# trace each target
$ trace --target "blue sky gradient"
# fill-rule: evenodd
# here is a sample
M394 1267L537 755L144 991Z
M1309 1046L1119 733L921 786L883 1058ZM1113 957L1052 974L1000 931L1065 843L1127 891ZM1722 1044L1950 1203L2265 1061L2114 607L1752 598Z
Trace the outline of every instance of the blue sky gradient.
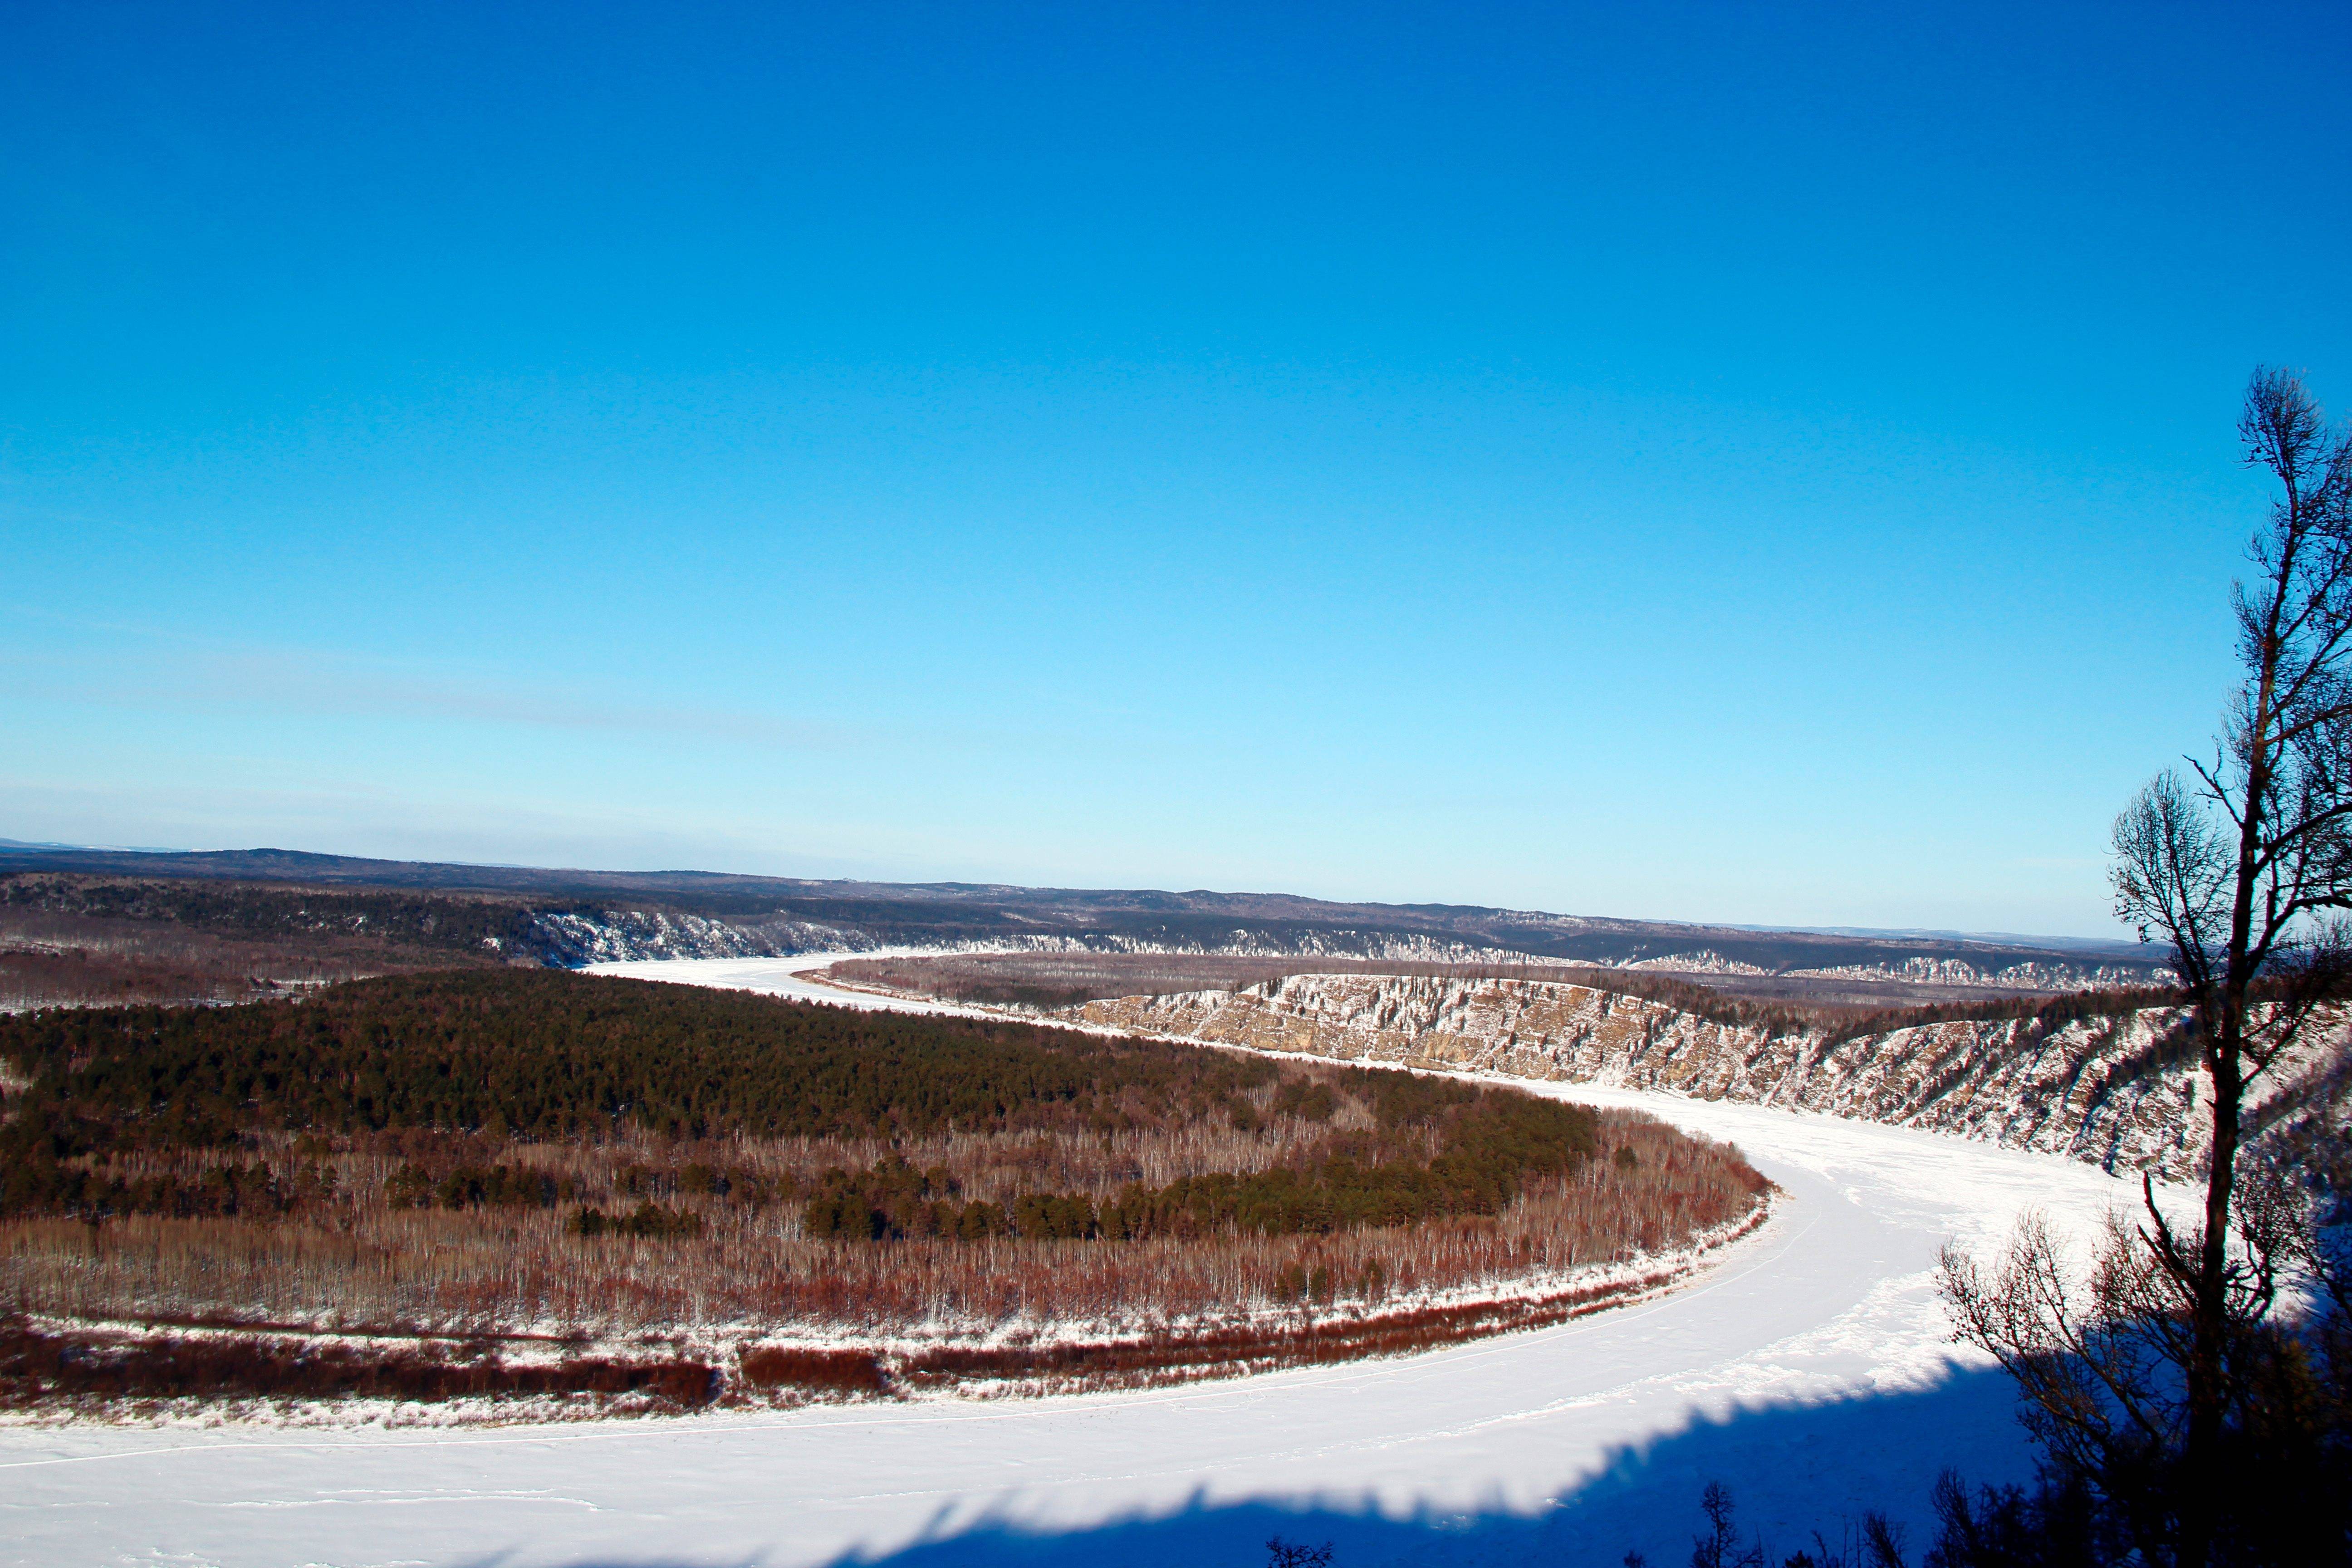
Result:
M2263 492L2235 459L2235 398L2258 360L2305 367L2320 395L2352 405L2352 15L2340 6L1919 7L621 6L200 7L25 4L0 15L0 836L604 866L1258 889L1659 917L2106 933L2106 824L2141 779L2210 735L2231 678L2226 592Z

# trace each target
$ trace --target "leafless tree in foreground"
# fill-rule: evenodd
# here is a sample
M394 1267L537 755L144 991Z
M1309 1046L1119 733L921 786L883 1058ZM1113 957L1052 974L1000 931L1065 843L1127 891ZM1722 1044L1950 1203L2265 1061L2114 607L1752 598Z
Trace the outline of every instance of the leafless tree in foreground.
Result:
M2116 911L2146 939L2168 942L2190 1010L2188 1023L2210 1081L2210 1161L2202 1214L2187 1224L2163 1213L2148 1186L2143 1219L2109 1234L2087 1286L2072 1282L2046 1231L2029 1224L1996 1270L1948 1253L1944 1283L1961 1336L1993 1352L2020 1382L2032 1428L2058 1470L2099 1489L2138 1559L2194 1568L2247 1558L2250 1510L2306 1507L2279 1489L2292 1468L2342 1452L2340 1334L2285 1333L2273 1319L2285 1271L2326 1270L2304 1184L2276 1167L2246 1169L2242 1116L2250 1094L2313 1026L2333 1026L2352 964L2342 913L2352 906L2352 437L2330 430L2298 376L2263 368L2250 381L2240 426L2248 462L2276 482L2269 517L2248 549L2256 574L2234 592L2243 676L2211 757L2153 780L2120 816L2115 828ZM2242 1489L2267 1467L2259 1504ZM2341 1527L2321 1560L2341 1558Z

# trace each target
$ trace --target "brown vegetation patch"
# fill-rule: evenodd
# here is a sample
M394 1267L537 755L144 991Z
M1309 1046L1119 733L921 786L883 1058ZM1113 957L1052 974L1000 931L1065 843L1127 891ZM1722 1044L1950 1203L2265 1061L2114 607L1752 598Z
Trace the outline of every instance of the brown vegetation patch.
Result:
M1221 1375L1412 1352L1500 1333L1549 1327L1648 1293L1680 1279L1682 1270L1664 1268L1643 1276L1550 1293L1331 1319L1302 1315L1297 1322L1249 1324L1194 1333L1168 1332L1129 1340L1007 1347L947 1346L908 1356L897 1371L917 1386L998 1382L1036 1383L1060 1390L1128 1386L1180 1378Z
M352 1398L425 1402L584 1394L603 1396L638 1395L674 1409L699 1408L718 1395L722 1380L717 1368L691 1359L627 1362L604 1357L572 1357L549 1363L515 1364L465 1346L432 1344L397 1350L299 1338L46 1332L16 1317L0 1321L0 1408L23 1409L62 1401L136 1401L181 1398L291 1400Z
M793 1388L848 1395L884 1394L890 1386L879 1356L869 1351L803 1349L765 1346L746 1350L738 1357L739 1376L747 1386L760 1390Z
M1307 1307L1279 1317L1200 1331L1159 1331L1118 1339L1038 1343L938 1345L911 1352L766 1344L745 1345L730 1361L681 1353L572 1353L517 1363L503 1358L499 1343L547 1336L473 1336L461 1340L405 1331L306 1334L288 1324L270 1333L38 1329L20 1314L0 1318L0 1410L139 1411L157 1401L199 1399L290 1403L353 1399L423 1404L588 1399L590 1410L688 1411L709 1405L902 1396L910 1393L1015 1386L1024 1392L1069 1392L1144 1386L1423 1351L1499 1333L1552 1326L1676 1283L1692 1266L1684 1264L1540 1294L1326 1317ZM1743 1234L1764 1217L1760 1205L1733 1233Z
M289 1184L333 1193L268 1217L137 1215L104 1222L38 1216L0 1222L0 1306L65 1319L335 1328L349 1323L436 1333L505 1333L525 1324L568 1325L587 1333L667 1332L701 1323L759 1323L894 1335L944 1320L983 1329L999 1323L1213 1318L1302 1299L1297 1284L1324 1270L1335 1301L1371 1306L1405 1295L1619 1261L1735 1219L1757 1204L1765 1183L1733 1150L1687 1138L1635 1112L1602 1111L1595 1118L1604 1148L1634 1152L1637 1163L1598 1159L1525 1192L1493 1215L1464 1215L1412 1226L1271 1237L1234 1232L1141 1241L920 1238L854 1242L807 1237L798 1204L755 1195L819 1180L826 1167L889 1158L955 1170L980 1194L1045 1182L1114 1200L1131 1172L1289 1157L1326 1129L1275 1120L1253 1134L1129 1133L1062 1142L960 1134L907 1143L724 1141L541 1146L511 1152L612 1213L645 1201L701 1216L699 1236L574 1235L567 1208L395 1207L385 1188L404 1165L481 1161L470 1141L416 1131L353 1139L323 1154L296 1156L288 1139L233 1157L289 1173ZM686 1192L682 1174L698 1167L750 1173L727 1194Z

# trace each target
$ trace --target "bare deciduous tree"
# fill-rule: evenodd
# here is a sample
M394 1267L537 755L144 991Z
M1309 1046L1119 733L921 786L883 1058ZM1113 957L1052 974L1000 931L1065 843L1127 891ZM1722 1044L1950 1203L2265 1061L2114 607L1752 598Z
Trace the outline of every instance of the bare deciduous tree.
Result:
M2109 1235L2087 1289L2072 1284L2047 1234L2029 1225L1996 1272L1948 1254L1945 1283L1962 1336L1994 1352L2021 1381L2032 1426L2060 1468L2105 1487L2141 1559L2201 1568L2212 1560L2235 1459L2221 1451L2270 1415L2255 1406L2305 1370L2273 1364L2284 1342L2265 1324L2308 1216L2294 1184L2265 1177L2241 1190L2242 1119L2249 1094L2344 994L2352 954L2339 914L2352 906L2352 437L2331 431L2297 375L2259 368L2248 384L2240 427L2247 461L2276 482L2269 517L2248 548L2255 574L2233 593L2243 677L2210 757L2152 781L2115 826L2116 912L2127 923L2171 946L2208 1084L2209 1162L2202 1213L2187 1224L2166 1215L2147 1184L2144 1221Z
M1277 1534L1266 1542L1268 1568L1330 1568L1333 1559L1333 1546L1328 1542L1317 1548L1286 1541Z

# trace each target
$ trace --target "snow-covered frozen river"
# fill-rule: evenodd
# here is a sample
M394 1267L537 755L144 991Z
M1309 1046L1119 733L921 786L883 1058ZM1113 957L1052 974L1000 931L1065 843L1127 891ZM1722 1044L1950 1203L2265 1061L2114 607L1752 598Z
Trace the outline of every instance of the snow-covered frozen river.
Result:
M1269 1374L1181 1391L988 1403L965 1401L465 1432L27 1428L0 1430L0 1552L7 1563L236 1564L788 1564L892 1558L909 1568L999 1563L1160 1563L1257 1568L1268 1534L1336 1544L1335 1568L1396 1563L1619 1563L1630 1546L1661 1565L1686 1556L1701 1486L1718 1478L1783 1552L1871 1506L1917 1521L1936 1472L1950 1465L1985 1480L2021 1476L2028 1459L1999 1375L1952 1363L1931 1274L1940 1245L1991 1246L2028 1206L2082 1230L2137 1190L2075 1163L1830 1118L1583 1087L1538 1085L1536 1092L1643 1108L1692 1131L1735 1142L1788 1193L1772 1225L1672 1297L1559 1326L1407 1358ZM602 972L849 999L794 976L825 957L600 965Z

